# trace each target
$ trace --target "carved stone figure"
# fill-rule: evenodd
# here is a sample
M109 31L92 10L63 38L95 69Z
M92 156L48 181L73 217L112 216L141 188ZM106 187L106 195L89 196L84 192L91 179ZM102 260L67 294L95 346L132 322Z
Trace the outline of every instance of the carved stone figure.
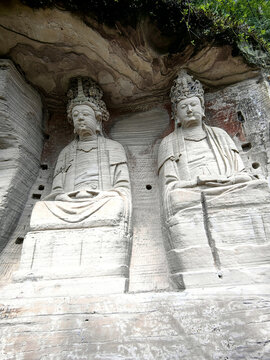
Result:
M224 190L224 186L247 182L255 178L246 172L238 151L234 143L228 134L222 129L208 126L203 123L204 113L204 106L203 89L199 81L194 81L183 69L174 84L171 91L172 108L176 126L175 131L162 140L159 150L159 168L160 178L163 183L162 186L168 198L166 202L166 213L174 213L177 208L178 198L178 193L184 188L192 188L199 187L199 189L207 192L216 193L220 192Z
M223 240L237 238L238 233L229 230L234 228L232 215L229 211L230 206L242 211L241 205L247 206L254 191L263 190L265 198L270 198L266 181L257 180L246 171L236 146L228 134L222 129L208 126L203 123L204 113L204 94L202 86L199 81L195 81L183 69L179 74L171 90L172 111L175 122L175 130L162 141L159 150L158 167L161 191L165 232L167 239L165 246L168 252L168 258L172 276L178 287L182 288L186 286L183 274L206 269L215 269L220 278L223 264L222 252L219 248L215 235L223 233ZM225 221L221 224L220 219L227 213L231 220L231 224ZM241 214L238 214L237 221L240 228L245 223L241 223ZM217 208L222 202L223 208L220 214ZM220 229L214 230L220 222ZM229 260L225 258L225 263Z
M97 292L101 281L101 291L110 292L119 292L127 290L131 244L131 200L129 175L126 156L122 145L112 140L105 138L102 133L102 121L107 121L109 116L105 103L101 100L102 91L90 78L78 78L71 81L71 87L68 93L69 100L68 107L68 119L73 122L74 127L75 139L63 149L58 158L55 168L51 193L41 201L37 202L34 208L31 219L31 231L25 239L20 269L20 274L29 274L39 275L46 278L55 277L96 277L95 286Z
M102 92L92 80L78 78L73 83L73 88L69 90L68 119L73 122L76 139L63 149L58 158L55 169L51 195L46 196L44 204L55 217L68 223L80 223L87 219L88 225L94 213L95 222L105 222L109 216L114 225L124 218L128 225L129 221L130 211L130 182L125 152L121 144L106 138L102 135L102 121L108 120L109 116L105 104L101 99ZM86 94L84 93L83 84Z

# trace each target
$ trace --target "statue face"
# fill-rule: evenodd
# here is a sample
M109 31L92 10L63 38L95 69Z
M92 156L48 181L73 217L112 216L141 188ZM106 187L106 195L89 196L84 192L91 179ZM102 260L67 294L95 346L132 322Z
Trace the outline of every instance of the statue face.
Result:
M199 98L194 96L180 101L177 106L177 115L183 128L184 128L201 125L204 112Z
M72 110L72 116L75 132L80 136L85 136L89 135L96 134L97 127L97 123L96 116L94 111L90 106L86 105L76 105Z

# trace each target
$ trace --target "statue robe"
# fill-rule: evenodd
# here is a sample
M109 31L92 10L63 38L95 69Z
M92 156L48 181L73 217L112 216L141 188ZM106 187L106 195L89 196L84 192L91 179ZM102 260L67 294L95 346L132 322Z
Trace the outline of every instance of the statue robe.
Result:
M121 144L112 140L99 136L97 138L98 184L95 177L95 182L86 184L85 190L90 192L94 190L100 190L99 194L95 196L87 198L75 198L80 191L75 189L77 148L78 146L78 140L74 140L62 150L58 158L55 170L52 191L42 202L54 217L59 219L63 222L70 223L79 223L86 220L89 224L89 218L94 217L96 225L117 225L120 221L124 219L128 228L131 210L130 187L129 176L125 152ZM67 194L71 201L61 201L55 200L58 194ZM33 216L32 223L36 223L38 216ZM38 225L33 227L38 229Z
M187 194L192 192L201 190L199 186L195 188L179 188L179 183L182 181L188 181L192 180L189 170L185 141L180 126L176 130L163 139L159 148L158 165L159 178L161 183L162 195L166 216L171 215L176 212L172 208L177 208L176 204L171 204L176 201L170 198L171 191L178 188L180 192L184 192ZM245 172L245 168L235 144L228 134L222 129L215 127L211 127L204 124L204 128L209 145L209 151L212 151L216 160L219 173L219 175L229 178L235 175ZM183 200L186 199L184 193L182 196ZM199 200L199 195L195 197Z

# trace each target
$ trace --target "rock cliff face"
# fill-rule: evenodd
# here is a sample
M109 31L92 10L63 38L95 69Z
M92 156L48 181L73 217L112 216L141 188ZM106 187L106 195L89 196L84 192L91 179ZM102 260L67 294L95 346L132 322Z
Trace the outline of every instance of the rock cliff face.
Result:
M224 278L215 273L216 288L203 288L202 283L181 292L172 292L162 230L157 168L157 155L160 141L174 129L168 93L179 69L184 67L203 83L206 91L205 98L207 125L223 128L234 140L247 169L260 180L269 177L269 116L270 108L268 79L257 69L248 65L240 56L235 56L231 46L207 44L198 51L190 44L172 53L168 49L179 39L166 37L147 17L139 21L136 28L119 24L109 27L85 16L84 21L79 16L57 8L34 10L16 1L0 4L0 56L11 60L0 60L0 277L1 359L104 359L155 359L160 360L197 359L269 359L269 286L260 280L266 278L269 265L268 254L261 245L262 264L254 255L254 244L258 244L262 232L269 235L270 231L257 213L257 221L253 222L246 211L242 211L249 221L243 232L237 221L238 212L233 218L234 226L226 227L248 245L243 253L243 278L235 277L233 271L224 273ZM50 193L55 163L60 152L73 138L73 129L66 120L65 106L68 81L73 76L90 76L101 85L111 116L104 130L106 136L122 144L127 156L133 201L133 244L130 263L129 294L112 295L114 286L109 282L106 296L98 292L95 282L87 279L63 277L41 280L33 275L32 281L19 283L12 280L19 263L23 240L28 230L32 208L36 201ZM213 228L219 236L222 250L225 241L231 256L224 255L225 260L234 263L237 244L235 238L221 232L221 226L214 221ZM60 245L58 255L73 258L73 253L65 250L71 244L58 238L49 249L53 255L58 240ZM255 214L258 204L266 207L263 197L257 197L252 206ZM50 268L51 262L44 252L44 268ZM220 203L220 223L227 218ZM197 243L196 233L192 227L190 233L193 243ZM42 105L48 110L49 116L44 119ZM78 237L71 235L72 241L77 245ZM254 263L260 270L254 273L252 267ZM202 279L208 287L208 278L204 275ZM186 35L183 31L183 36L178 34L180 43ZM266 235L261 242L270 243ZM191 244L187 238L187 254ZM204 260L198 257L199 268Z
M186 33L172 39L162 35L155 25L146 19L139 22L136 28L117 24L112 28L98 23L89 17L84 18L84 23L79 16L63 10L55 9L35 10L15 2L7 6L1 5L0 12L0 56L10 57L23 71L28 79L45 97L47 106L53 110L63 109L63 101L70 77L79 75L91 77L101 85L105 93L105 100L109 107L118 109L122 111L141 110L150 105L163 102L168 96L168 91L177 72L181 67L185 67L208 86L222 86L249 78L256 75L256 71L245 63L241 57L232 55L232 49L229 45L223 46L213 46L209 44L197 53L191 44L187 46L180 52L172 54L168 51L169 46L172 41L181 43Z
M42 107L40 96L29 86L28 86L10 61L0 60L0 153L0 179L1 183L0 190L0 249L2 250L10 236L24 208L30 188L38 173L39 167L39 162L43 144L42 125Z

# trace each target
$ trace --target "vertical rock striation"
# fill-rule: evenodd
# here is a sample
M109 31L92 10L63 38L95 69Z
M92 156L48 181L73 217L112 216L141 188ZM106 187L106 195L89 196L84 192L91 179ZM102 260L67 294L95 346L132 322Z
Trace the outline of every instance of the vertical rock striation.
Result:
M39 162L43 144L42 127L42 105L40 97L25 81L15 68L11 61L5 60L0 60L0 252L7 242L23 210L27 197L29 191L37 175L39 167Z

